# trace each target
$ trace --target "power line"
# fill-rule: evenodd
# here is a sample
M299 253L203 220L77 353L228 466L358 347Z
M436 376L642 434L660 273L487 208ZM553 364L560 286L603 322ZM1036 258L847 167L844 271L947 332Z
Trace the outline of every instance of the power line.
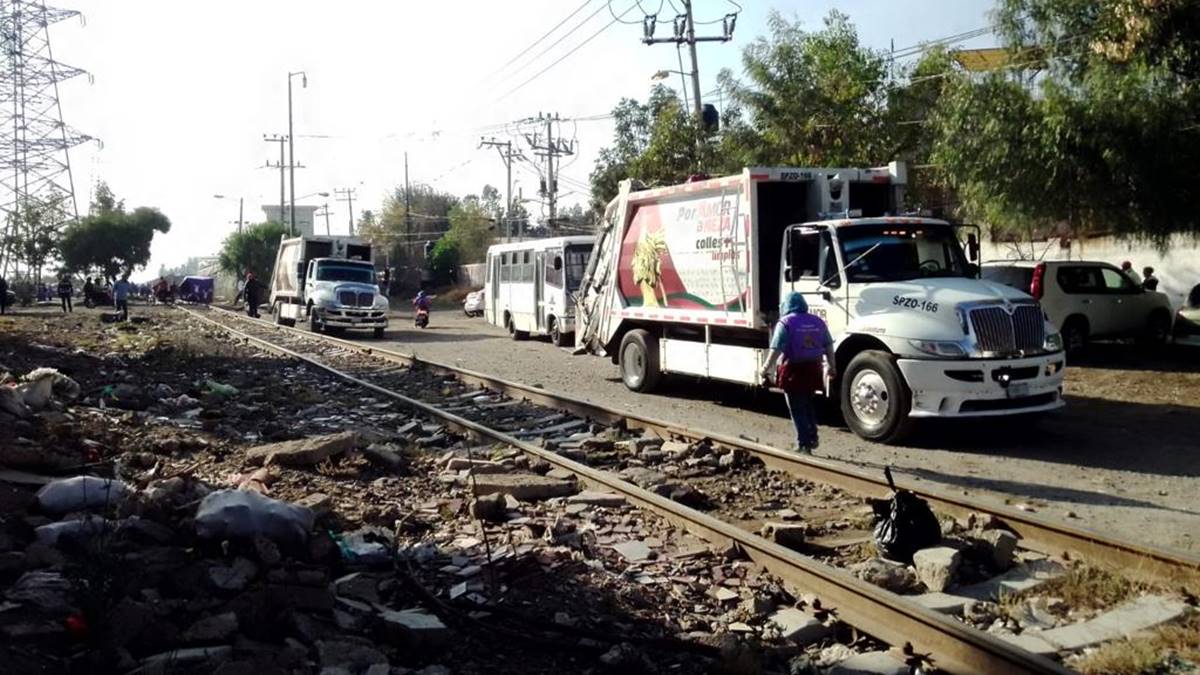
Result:
M493 76L502 71L543 41L581 11L585 7L593 1L591 0L584 0L583 3L548 31L524 49L491 73L489 77Z
M506 92L497 99L497 101L502 100L524 87L575 53L617 22L615 18L575 47L541 70L520 84ZM618 16L623 16L633 9L637 5L634 3Z
M501 79L505 79L509 76L515 75L534 63L585 25L605 8L603 5L591 13L585 19L545 48L536 55L514 70L507 76ZM568 55L574 51L573 49Z

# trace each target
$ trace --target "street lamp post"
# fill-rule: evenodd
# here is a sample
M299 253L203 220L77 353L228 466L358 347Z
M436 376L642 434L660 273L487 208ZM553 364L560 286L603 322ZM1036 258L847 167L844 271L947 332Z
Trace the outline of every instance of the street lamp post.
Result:
M294 237L296 233L295 224L295 189L294 172L295 168L294 149L293 110L292 79L298 75L302 77L302 87L307 88L307 77L304 71L288 72L288 133L290 192L291 197L289 208L289 234Z
M243 223L244 225L243 215L244 197L238 197L239 207L239 213L237 222L238 226L238 233L243 232ZM214 198L219 199L228 199L225 195L215 193Z
M685 107L688 107L690 103L688 99L687 85L685 77L692 73L681 70L658 70L650 79L657 82L665 80L672 74L679 74L681 77L681 93L684 99Z

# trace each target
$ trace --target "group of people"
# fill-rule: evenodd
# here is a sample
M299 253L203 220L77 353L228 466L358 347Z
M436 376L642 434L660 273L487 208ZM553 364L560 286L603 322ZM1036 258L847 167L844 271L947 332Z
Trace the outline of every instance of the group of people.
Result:
M1124 261L1121 266L1121 270L1125 274L1136 284L1140 285L1144 290L1151 291L1156 291L1159 283L1158 279L1155 275L1155 271L1153 267L1149 266L1144 267L1140 277L1133 267L1131 261Z
M90 277L86 278L82 289L85 306L92 307L107 303L109 296L111 296L114 309L119 313L122 321L128 320L128 303L130 296L136 292L136 287L129 279L129 273L125 273L116 283L110 285L107 281L101 286L99 277L95 281ZM73 298L75 290L70 275L62 275L56 289L63 313L73 313Z

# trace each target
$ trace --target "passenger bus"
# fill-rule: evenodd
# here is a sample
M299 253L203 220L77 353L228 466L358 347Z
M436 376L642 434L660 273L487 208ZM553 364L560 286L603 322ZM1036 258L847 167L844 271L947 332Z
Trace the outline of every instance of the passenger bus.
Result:
M485 315L489 323L506 329L514 339L524 339L532 335L547 335L557 347L573 344L575 302L574 298L593 248L594 236L569 236L495 245L488 249L485 288L486 305Z

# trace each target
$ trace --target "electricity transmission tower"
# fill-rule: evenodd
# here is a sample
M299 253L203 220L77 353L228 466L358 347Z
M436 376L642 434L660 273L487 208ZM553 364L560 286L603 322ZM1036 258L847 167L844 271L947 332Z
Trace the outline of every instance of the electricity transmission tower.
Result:
M66 218L79 218L68 149L94 139L71 128L64 123L59 95L59 83L84 74L84 70L55 61L50 42L50 25L81 15L76 11L47 7L42 0L0 0L0 47L3 51L3 64L0 68L0 208L5 216L3 244L0 248L0 273L6 273L15 265L16 251L11 245L19 237L39 234L26 231L37 218L25 216L27 211L55 212Z

